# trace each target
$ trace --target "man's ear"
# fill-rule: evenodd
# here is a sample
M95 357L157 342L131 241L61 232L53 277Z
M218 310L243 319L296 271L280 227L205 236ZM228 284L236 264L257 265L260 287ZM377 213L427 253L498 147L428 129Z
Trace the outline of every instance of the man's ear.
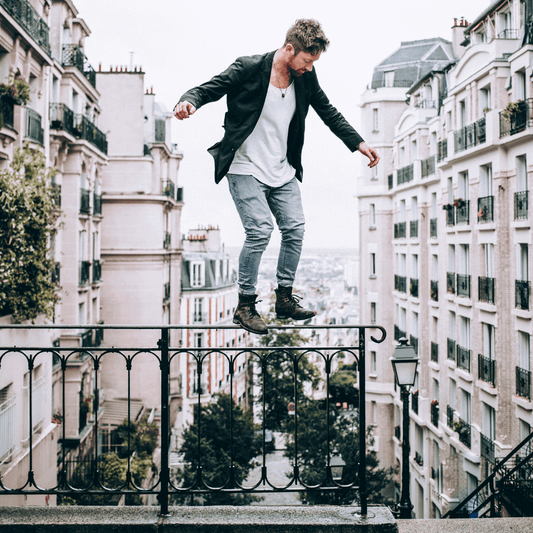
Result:
M287 43L287 45L285 47L286 52L291 53L294 55L296 55L294 46L290 43Z

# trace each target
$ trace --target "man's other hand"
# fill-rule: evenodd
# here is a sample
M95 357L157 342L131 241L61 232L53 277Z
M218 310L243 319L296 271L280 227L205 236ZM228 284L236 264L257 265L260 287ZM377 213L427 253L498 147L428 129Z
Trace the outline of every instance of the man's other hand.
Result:
M375 166L379 163L380 159L378 152L373 148L367 145L366 143L362 142L358 147L358 151L369 159L370 163L367 165L371 168Z
M174 109L174 115L177 119L182 120L190 117L196 112L196 108L190 103L186 101L182 101L177 104Z

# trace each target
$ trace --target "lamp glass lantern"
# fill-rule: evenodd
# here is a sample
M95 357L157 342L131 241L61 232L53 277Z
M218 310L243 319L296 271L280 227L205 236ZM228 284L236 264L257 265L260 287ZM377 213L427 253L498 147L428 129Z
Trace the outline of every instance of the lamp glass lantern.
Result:
M332 457L330 462L331 474L333 480L337 482L341 482L343 475L343 471L346 464L342 458L338 456Z
M416 372L419 359L416 355L414 348L407 343L407 339L402 338L399 345L395 347L393 356L390 358L395 376L396 383L401 387L410 387L414 386L416 376Z

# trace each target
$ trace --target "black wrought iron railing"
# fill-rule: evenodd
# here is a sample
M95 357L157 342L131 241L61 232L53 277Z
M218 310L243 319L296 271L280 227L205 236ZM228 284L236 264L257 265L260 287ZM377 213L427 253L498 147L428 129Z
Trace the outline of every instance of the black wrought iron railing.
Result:
M495 446L493 440L481 433L480 435L481 439L480 451L480 455L491 463L494 463L495 455Z
M394 340L398 341L403 338L406 338L407 336L406 332L404 330L400 329L400 327L396 325L394 325Z
M77 130L76 136L79 138L87 141L100 150L102 153L107 154L108 150L108 145L106 135L100 130L84 115L79 114L75 116L76 132Z
M471 448L471 440L472 432L470 423L460 418L454 423L453 429L458 433L459 441L465 445L466 447Z
M69 442L69 436L79 432L80 418L77 402L67 401L72 396L66 376L71 360L79 361L80 354L92 362L92 405L98 407L103 378L108 360L122 361L126 391L124 399L127 405L126 428L135 421L132 381L147 373L149 366L159 377L158 387L160 396L157 431L160 463L152 466L153 476L147 485L136 481L132 456L134 450L133 431L124 431L125 481L106 487L98 467L86 473L81 483L69 482L67 467L67 446L61 447L57 485L50 487L39 485L35 474L38 459L34 452L35 437L30 432L27 450L27 473L17 486L6 486L0 477L0 495L16 495L47 494L70 497L83 495L128 496L157 495L161 514L168 515L170 499L195 495L249 494L275 492L325 492L349 491L360 504L360 513L366 517L368 510L367 502L366 433L366 343L371 330L378 331L378 337L370 336L371 342L382 343L387 334L382 326L348 325L270 326L271 330L342 329L354 330L357 346L287 346L281 347L189 348L173 346L171 339L177 340L192 330L236 330L235 326L174 326L50 325L41 325L0 325L0 329L29 331L35 329L58 330L145 330L154 332L159 338L154 345L146 347L94 347L66 348L50 346L0 346L0 373L4 371L3 362L18 357L27 368L30 384L37 365L46 358L55 359L60 375L58 383L61 398L58 407L64 416L56 435L61 442ZM233 392L241 362L247 362L258 371L248 374L260 391L256 407L261 411L259 436L259 475L251 481L242 480L238 472L236 441L238 407L229 395L225 414L227 437L224 441L228 464L216 466L224 470L223 482L214 486L210 483L211 473L207 467L206 428L203 424L208 411L200 394L203 384L210 386L209 365L218 365L219 359L228 373L228 390ZM275 367L280 358L287 360L289 377L294 387L291 423L287 432L292 446L292 472L286 484L278 486L271 479L272 467L267 465L266 400ZM299 424L305 412L300 384L302 359L310 355L324 361L323 378L326 392L322 414L326 437L321 455L322 477L312 484L307 483L301 458L302 430ZM351 438L358 443L356 455L350 447L350 457L342 457L346 464L341 480L333 476L332 459L338 452L333 446L333 429L337 416L330 401L330 376L338 357L351 356L357 361L359 396L358 413L348 431L355 432ZM171 437L171 376L183 358L196 373L190 385L195 385L194 428L190 461L184 465L192 475L190 484L173 475L170 467ZM101 442L106 430L96 415L91 422L85 419L85 424L92 424L93 443ZM85 457L97 464L102 460L97 446L92 445ZM28 391L28 425L32 428L32 405L35 400L31 386ZM90 410L90 396L82 399ZM118 379L114 371L113 380Z
M421 467L423 466L424 462L422 454L418 453L420 452L415 452L414 459L415 462Z
M51 103L49 112L50 124L50 129L55 130L63 130L76 137L79 133L76 124L75 114L69 107L61 103Z
M455 204L455 224L459 225L460 224L470 224L470 200L459 200L454 203Z
M432 361L438 364L439 360L439 344L432 341L431 344L431 352L430 356Z
M446 225L449 226L454 226L455 224L455 217L454 208L453 204L445 204L447 205L443 206L446 212Z
M450 406L451 405L447 405L447 416L446 420L447 422L447 426L451 429L453 429L454 421L455 409Z
M92 283L98 283L102 279L101 275L102 271L102 266L100 260L93 260L92 267Z
M486 141L486 121L484 117L476 122L462 128L454 133L455 145L455 153L457 153L483 143Z
M42 126L42 118L40 114L30 108L26 107L26 127L25 134L26 138L30 139L42 145L44 137L44 132Z
M478 277L478 298L480 302L484 302L492 304L496 303L495 302L495 278L483 277Z
M484 356L480 354L478 356L478 376L479 380L489 383L495 387L495 360Z
M418 341L419 341L418 337L411 335L410 334L409 340L410 344L414 350L417 355L418 355Z
M432 109L436 108L436 102L435 100L425 99L420 99L415 103L415 107L425 109Z
M471 276L466 274L457 274L457 295L462 297L469 298L471 297Z
M500 121L500 138L509 135L514 135L523 131L533 126L533 99L529 98L530 99L521 100L513 103L514 105L508 109L504 110L499 113Z
M410 295L417 298L419 297L419 280L416 278L410 278Z
M14 125L14 107L15 103L12 98L8 97L4 96L0 97L0 128L7 127L13 129Z
M479 223L494 222L494 196L487 196L478 198L478 210L477 219Z
M82 188L80 190L80 211L79 209L80 214L90 214L90 191L86 189Z
M0 5L5 8L10 15L19 23L36 42L48 55L51 55L49 40L49 27L28 0L0 0Z
M514 216L515 220L528 220L528 190L515 192L514 199Z
M435 170L436 156L434 155L428 158L421 161L421 177L426 177L430 175L435 173Z
M517 366L516 369L516 395L531 400L531 371Z
M431 404L430 411L431 418L431 422L437 429L439 426L439 405L438 401L434 400L433 400Z
M451 294L455 294L456 290L456 276L455 272L447 272L447 293Z
M526 280L515 280L515 307L519 309L529 310L530 306L529 302L530 300L530 283Z
M410 223L410 237L412 238L416 238L418 237L419 221L417 220L411 220Z
M430 280L430 296L431 300L436 301L438 301L439 297L438 284L438 280Z
M447 140L445 139L446 140L439 141L437 145L437 162L439 162L447 158Z
M413 164L411 164L406 166L399 169L398 168L397 175L397 184L400 185L409 182L413 180Z
M91 263L87 261L80 261L79 264L79 287L84 286L88 284L90 279L90 271Z
M471 372L471 350L463 347L457 344L457 366L467 372Z
M173 181L171 180L166 180L163 185L163 194L173 199L175 199L175 185Z
M78 45L71 44L63 45L63 50L62 65L65 67L75 67L80 71L94 88L96 84L96 75L94 69L88 62L85 56L82 48Z
M102 213L102 198L101 194L93 193L93 215L101 215Z
M438 235L438 219L436 218L431 218L430 221L430 237L432 238L436 238Z
M456 341L452 339L448 338L447 341L447 359L450 360L456 361Z

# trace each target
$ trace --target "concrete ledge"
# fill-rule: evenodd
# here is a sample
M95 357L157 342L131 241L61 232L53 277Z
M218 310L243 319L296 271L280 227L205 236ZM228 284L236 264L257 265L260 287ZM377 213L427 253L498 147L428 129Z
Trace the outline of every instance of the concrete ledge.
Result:
M471 519L421 520L397 520L399 533L533 533L533 518L524 517L522 518L493 518Z
M75 507L71 506L49 507L0 507L0 533L113 533L117 532L130 533L204 533L346 533L360 532L369 533L398 533L398 528L389 509L385 507L371 507L366 519L361 518L356 507L321 506L283 507L264 507L256 506L236 507L224 506L202 507L171 507L169 516L161 518L157 507Z

